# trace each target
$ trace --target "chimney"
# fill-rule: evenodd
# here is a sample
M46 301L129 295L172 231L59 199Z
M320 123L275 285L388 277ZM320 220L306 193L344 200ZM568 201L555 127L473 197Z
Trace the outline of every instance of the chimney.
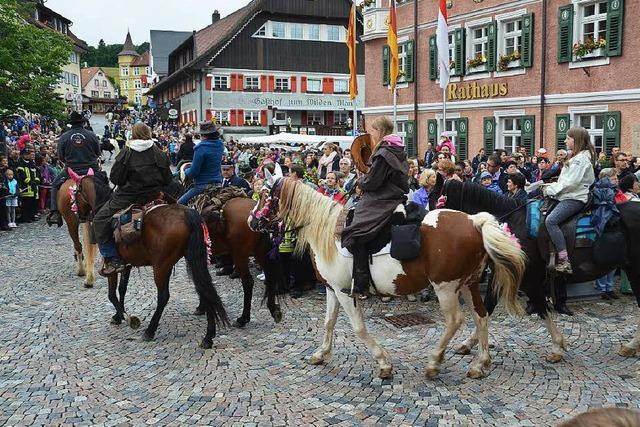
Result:
M212 15L212 23L215 23L220 20L220 14L218 10L214 10L214 11Z

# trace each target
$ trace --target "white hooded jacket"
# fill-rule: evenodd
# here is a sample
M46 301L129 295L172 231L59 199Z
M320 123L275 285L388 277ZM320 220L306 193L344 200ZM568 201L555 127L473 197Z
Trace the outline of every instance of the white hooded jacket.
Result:
M560 201L569 199L576 200L587 203L590 189L595 180L595 175L590 152L587 150L583 150L568 160L562 168L558 181L545 188L544 192L546 196L549 196Z

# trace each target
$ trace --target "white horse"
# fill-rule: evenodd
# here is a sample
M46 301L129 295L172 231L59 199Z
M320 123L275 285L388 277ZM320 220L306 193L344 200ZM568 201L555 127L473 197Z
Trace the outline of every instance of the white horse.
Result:
M464 320L458 298L462 297L474 307L473 314L481 349L467 373L468 377L477 378L484 376L483 368L490 366L488 339L488 318L479 291L480 277L488 257L494 265L496 290L510 313L517 315L523 313L517 298L517 291L525 266L525 257L516 240L502 230L493 216L486 213L472 215L450 210L435 210L426 215L420 227L422 249L419 256L413 260L400 262L387 254L374 256L370 266L371 276L377 292L386 295L402 295L413 294L430 285L434 287L446 322L446 329L437 347L431 354L426 374L429 379L437 376L447 346ZM342 206L315 191L304 183L287 178L274 184L270 196L256 206L248 221L253 230L272 227L275 221L285 220L287 227L297 230L297 253L302 252L306 245L310 247L317 271L330 287L326 294L325 332L321 345L310 358L311 364L321 364L330 357L339 304L346 312L357 336L366 344L378 364L380 378L392 376L392 367L388 353L366 329L361 306L343 292L351 287L353 259L338 249L339 237L334 233Z

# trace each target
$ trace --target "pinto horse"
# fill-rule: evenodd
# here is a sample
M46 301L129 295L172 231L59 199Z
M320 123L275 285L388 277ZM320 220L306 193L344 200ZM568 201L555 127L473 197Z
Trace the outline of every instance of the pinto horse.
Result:
M492 192L479 185L449 180L444 185L434 187L434 192L443 196L444 207L455 209L472 214L480 212L488 212L504 220L520 241L528 260L521 287L528 297L536 313L544 320L552 340L552 352L545 358L550 362L558 362L562 360L565 348L565 339L558 329L548 309L545 298L545 272L549 256L548 251L540 248L548 248L548 234L539 232L539 238L531 238L527 231L527 212L525 204ZM594 261L592 248L569 248L569 254L574 273L568 276L559 274L554 280L564 280L568 283L577 283L594 280L619 267L624 268L630 280L637 302L640 307L640 243L636 238L640 233L640 203L627 203L618 206L621 216L621 223L626 238L627 252L626 259L620 259L617 263L603 266ZM640 348L640 326L634 338L628 343L622 345L619 354L626 357L633 356ZM477 335L475 332L457 351L466 354L477 342ZM496 302L489 292L485 301L489 314L493 312Z
M228 200L219 211L212 206L205 207L202 211L202 216L206 223L212 240L212 249L213 255L232 255L235 270L239 275L242 283L244 296L242 315L235 321L235 326L244 327L250 320L254 281L249 268L249 260L252 255L265 273L265 295L267 307L276 323L282 321L282 312L277 300L283 291L283 278L277 260L269 256L268 252L272 249L270 240L265 233L259 233L250 229L246 219L251 213L256 203L252 199L244 197L238 197ZM202 311L200 306L196 312Z
M97 245L91 242L92 228L91 219L93 208L96 204L96 183L93 169L88 170L87 175L81 176L74 172L71 168L67 168L69 178L62 185L57 195L57 204L66 225L74 247L74 256L76 263L76 274L81 277L85 277L84 286L91 289L95 283L95 261ZM82 243L79 236L79 227L81 220L83 224L83 239Z
M378 292L387 295L404 295L413 294L430 285L435 288L446 323L446 329L436 349L431 353L426 375L430 379L437 376L448 344L464 320L464 314L460 311L459 296L473 305L473 317L479 332L482 351L472 363L467 375L473 378L484 377L483 368L489 367L491 361L489 352L487 312L479 292L480 277L488 257L493 264L496 275L496 292L504 298L507 310L517 316L523 311L517 298L517 290L525 264L525 258L516 241L504 232L492 216L485 213L471 216L464 213L450 210L440 210L428 213L420 226L422 251L416 259L401 262L388 255L373 256L370 268L372 279ZM341 291L351 287L352 259L338 251L339 237L334 233L343 206L311 189L302 182L286 178L275 183L265 204L253 212L250 220L253 230L283 219L288 226L298 231L296 251L301 252L308 243L318 272L330 287L326 294L327 300L324 337L321 345L310 358L311 364L321 364L330 356L339 303L348 315L356 334L369 348L378 364L380 378L392 376L392 368L387 351L366 330L361 305Z

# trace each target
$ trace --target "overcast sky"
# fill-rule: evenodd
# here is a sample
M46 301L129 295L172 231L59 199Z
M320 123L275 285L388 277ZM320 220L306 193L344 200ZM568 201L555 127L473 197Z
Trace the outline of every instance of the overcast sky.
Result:
M108 44L123 43L129 28L134 44L138 45L149 40L149 33L150 29L159 30L189 31L198 30L211 23L211 14L217 8L223 17L247 4L251 0L85 0L81 2L77 0L47 0L46 6L73 21L72 32L92 46L96 46L101 38Z

